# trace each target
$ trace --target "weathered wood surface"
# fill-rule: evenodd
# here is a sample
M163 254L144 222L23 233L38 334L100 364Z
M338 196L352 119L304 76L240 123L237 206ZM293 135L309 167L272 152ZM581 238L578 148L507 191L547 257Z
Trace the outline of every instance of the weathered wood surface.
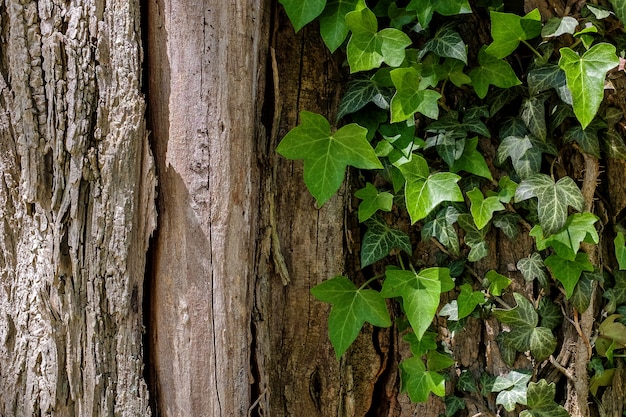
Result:
M144 120L145 105L140 86L142 52L140 42L138 1L121 0L67 2L6 0L0 3L0 299L0 415L8 417L41 415L58 416L149 416L147 385L143 382L142 331L142 299L145 253L155 222L154 195L155 179Z

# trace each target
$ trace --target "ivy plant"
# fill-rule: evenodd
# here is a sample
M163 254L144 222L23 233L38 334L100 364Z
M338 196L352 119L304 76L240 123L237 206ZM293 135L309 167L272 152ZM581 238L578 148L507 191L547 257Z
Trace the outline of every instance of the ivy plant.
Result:
M563 310L546 295L563 293L560 304L582 314L588 307L597 283L601 283L607 317L598 328L592 382L594 392L610 384L619 352L626 347L623 318L626 311L626 247L624 230L614 230L614 268L602 271L593 250L607 222L588 210L593 197L581 191L581 180L561 162L573 154L589 159L626 157L626 147L616 127L624 115L606 100L611 72L624 70L620 37L606 28L623 28L626 11L623 1L610 0L613 10L590 4L583 6L580 14L546 19L537 8L522 16L505 10L502 0L480 1L473 4L466 0L280 0L296 31L317 19L321 37L331 52L343 55L350 79L338 109L336 128L324 116L306 111L300 113L300 123L281 140L276 152L289 159L304 161L304 183L321 208L341 187L348 167L359 170L355 195L359 202L357 215L364 234L359 248L361 269L352 276L335 276L310 290L317 299L331 305L327 329L338 359L350 348L364 325L398 328L413 354L400 363L402 388L414 402L426 401L430 395L445 397L447 383L464 393L497 394L495 403L509 411L521 408L521 416L567 416L565 409L555 402L555 385L537 377L538 366L555 353L560 342L555 332L563 321ZM495 318L504 329L499 340L504 359L512 369L501 375L481 377L480 389L467 370L447 371L455 362L436 325L437 316L447 319L449 328L461 329L469 317ZM534 248L516 261L517 276L537 291L523 291L513 272L476 269L474 264L492 253L494 235L500 231L505 239L517 240L522 233L534 242ZM490 38L480 42L464 40L457 25L470 23L469 15L479 10L490 18ZM424 264L414 252L414 239L434 243L438 254L432 264ZM465 407L462 397L455 395L444 399L450 417ZM514 369L516 355L527 355L533 369ZM399 306L400 318L389 313L392 304ZM406 320L406 327L391 319Z

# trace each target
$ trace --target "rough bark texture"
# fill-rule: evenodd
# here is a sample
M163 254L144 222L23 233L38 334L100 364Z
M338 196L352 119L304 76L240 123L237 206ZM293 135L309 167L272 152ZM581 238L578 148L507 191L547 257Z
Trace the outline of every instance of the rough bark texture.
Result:
M145 106L140 90L142 52L140 43L138 2L125 0L67 2L6 0L0 3L0 170L0 324L0 415L9 417L41 415L60 416L127 416L150 415L147 390L143 378L142 328L142 299L145 252L155 221L154 198L155 180L143 115Z
M263 59L261 48L265 38L263 2L249 0L234 2L149 0L148 5L148 57L149 99L159 182L159 231L155 241L151 303L150 335L152 375L157 401L158 414L165 416L246 416L250 405L250 317L258 206L259 182L256 157L257 135L261 105L259 86Z

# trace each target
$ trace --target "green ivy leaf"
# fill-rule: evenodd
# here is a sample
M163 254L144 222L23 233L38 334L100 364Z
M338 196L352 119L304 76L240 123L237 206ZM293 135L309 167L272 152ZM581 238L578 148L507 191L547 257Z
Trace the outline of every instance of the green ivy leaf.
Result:
M450 170L455 173L460 171L464 171L492 180L492 176L488 166L481 152L477 151L478 138L467 139L462 153L458 159L450 166Z
M560 36L564 34L568 34L573 35L575 32L578 25L578 20L571 16L566 16L562 18L553 18L549 19L543 27L541 33L542 37L547 38L552 37L556 37Z
M570 417L569 413L561 406L554 401L554 399L556 392L556 387L554 383L548 384L546 380L542 379L537 383L532 382L528 385L527 394L527 406L530 408L521 412L519 417Z
M489 247L488 243L485 239L489 229L489 227L479 230L474 223L473 218L470 214L461 214L458 219L459 224L466 233L465 236L465 242L471 249L468 255L468 260L471 262L475 262L485 257L489 252Z
M567 209L569 205L578 211L582 211L584 207L584 200L580 190L573 180L569 177L564 177L560 179L555 183L553 179L544 174L536 174L523 180L517 188L515 198L516 202L523 201L536 196L538 203L538 214L540 223L546 236L556 233L564 226L567 219Z
M312 21L322 13L326 5L326 0L278 0L283 6L296 32L297 32L308 23Z
M548 286L548 277L547 273L545 269L545 265L539 253L535 252L528 257L520 259L517 263L517 267L524 277L526 281L530 282L535 279L539 281L542 287L547 288Z
M387 88L382 87L376 82L370 79L356 80L349 83L347 90L340 103L337 116L338 120L348 114L357 112L369 103L373 103L383 110L389 110L391 93Z
M377 327L390 327L391 323L384 298L378 292L368 289L358 289L347 277L337 276L322 283L311 289L311 293L320 301L331 303L332 307L328 323L330 339L338 359L342 356L355 339L366 321Z
M452 58L460 61L467 65L467 53L466 46L458 32L452 29L450 25L445 25L438 29L434 36L425 43L420 53L420 58L430 51L443 58Z
M583 272L578 282L575 287L572 295L569 300L571 304L577 311L581 313L586 311L590 304L593 291L593 279L589 276L593 275L587 272ZM605 291L604 296L608 295ZM608 312L609 310L605 308Z
M406 205L412 224L426 217L439 203L447 201L452 202L458 202L463 201L463 196L460 189L456 183L460 180L459 176L449 172L445 172L430 174L428 164L424 158L414 153L412 160L398 167L406 179L405 192Z
M617 16L622 23L622 24L626 25L626 3L621 0L609 0Z
M458 256L460 249L458 236L454 226L459 214L457 210L452 207L446 207L438 212L436 216L431 220L425 223L421 232L422 241L430 237L434 237L452 253Z
M438 347L436 341L438 334L430 331L426 331L420 340L415 334L416 333L411 332L407 333L403 338L403 340L409 343L411 352L415 357L420 357L430 350L434 350Z
M496 163L501 166L509 157L515 171L520 178L524 179L536 174L540 171L542 158L542 152L538 147L534 146L532 140L527 136L507 136L502 141L498 149L496 157Z
M438 101L441 95L433 90L427 89L422 85L422 78L420 72L412 66L408 68L399 68L391 71L391 77L397 90L391 102L391 119L392 123L400 122L408 119L413 116L417 111L432 119L437 119L439 112Z
M513 199L518 185L519 184L512 180L507 176L503 176L498 183L500 190L498 196L501 202L507 204Z
M556 329L562 322L563 318L563 314L560 308L553 302L548 298L543 298L540 303L538 310L538 312L541 317L541 327L543 327L552 330Z
M529 235L536 239L536 245L538 250L544 250L548 247L552 247L560 257L570 260L574 260L582 242L593 244L599 243L599 237L594 225L600 218L588 212L582 213L575 213L568 218L563 229L559 232L544 238L542 229L540 225L534 226Z
M405 360L400 363L402 386L402 390L407 392L411 401L418 403L427 401L431 392L441 397L445 396L445 379L441 374L431 371L427 371L423 361L418 357L414 356Z
M402 31L392 28L388 28L378 31L378 23L375 15L370 9L364 8L363 10L350 12L346 16L346 23L352 34L347 47L347 57L351 73L370 70L378 67L384 62L393 67L401 65L405 57L405 48L411 44L410 38Z
M502 88L509 88L521 84L515 73L509 64L504 60L496 58L485 51L486 47L483 46L479 52L478 56L479 66L475 68L470 72L469 77L471 78L474 89L479 98L484 98L487 94L489 85L493 85Z
M484 228L492 218L494 212L506 209L500 201L498 196L484 198L483 194L479 189L475 188L466 193L471 202L471 208L470 210L476 225L479 230Z
M427 354L427 367L430 371L437 372L446 369L455 364L455 361L448 355L440 353L435 350L430 350Z
M361 248L361 269L389 255L394 248L398 248L410 255L412 254L412 249L409 237L404 233L390 227L383 221L375 217L367 220L365 224L369 227L363 237Z
M601 43L592 47L581 56L569 48L565 47L560 49L561 57L558 64L565 72L568 86L572 93L574 113L584 129L589 125L595 116L604 97L604 83L607 72L619 64L615 46L607 43Z
M465 65L464 63L456 59L446 59L442 65L436 65L435 70L439 81L449 79L455 86L460 87L463 85L471 83L471 78L463 72Z
M473 291L471 285L467 284L463 284L460 288L460 292L457 301L458 309L458 313L457 320L459 320L470 315L473 312L477 305L485 304L485 295L480 291Z
M349 31L345 21L346 14L353 11L357 8L359 0L329 0L320 18L320 33L322 38L329 50L333 53L341 46L347 37ZM303 0L301 3L305 3Z
M430 325L436 313L439 302L443 281L451 281L448 268L428 268L416 273L409 271L392 269L388 268L381 293L384 298L402 297L404 309L408 319L418 339L422 337Z
M311 194L316 198L318 206L322 206L339 188L344 179L345 171L348 165L363 169L382 169L383 167L366 137L367 130L355 124L348 124L332 134L328 121L321 115L305 111L301 111L300 116L301 124L289 132L282 140L277 148L277 152L289 159L304 159L304 181Z
M393 204L393 194L386 192L378 192L375 186L368 182L365 187L355 192L355 196L363 201L359 204L358 215L359 222L363 222L368 219L379 210L390 212Z
M547 136L547 129L545 115L545 107L544 103L547 97L545 96L535 96L522 101L520 116L532 134L538 138L545 141Z
M446 411L445 417L452 417L456 415L460 411L466 409L466 404L464 399L456 396L446 396L444 400Z
M520 42L534 38L540 35L542 28L541 17L538 9L535 9L523 17L509 13L491 11L491 33L494 41L486 50L487 53L499 59L504 58L511 54L518 46Z
M590 262L586 253L580 252L576 256L574 260L569 260L556 255L551 255L543 261L549 269L551 273L557 280L561 282L566 293L566 298L570 298L572 295L575 287L583 271L588 271L590 272L594 270L593 266Z
M620 270L626 270L626 242L625 237L623 233L618 231L616 236L614 240L615 253L618 264Z
M496 377L495 381L492 388L492 392L500 392L496 398L496 404L502 404L507 411L514 411L516 404L520 404L525 405L527 402L527 385L530 380L531 375L515 371L511 371L509 374Z
M429 24L435 11L445 16L448 16L460 14L473 13L468 1L468 0L411 0L406 9L409 11L416 11L420 25L424 28L428 27Z
M488 292L495 296L501 296L503 290L507 288L512 282L512 280L503 275L499 274L494 270L489 270L485 276L485 278L489 281L489 285Z
M564 143L569 143L574 141L578 143L582 149L582 150L595 157L600 159L600 145L598 137L597 130L590 127L584 129L580 126L574 126L566 131L564 135Z

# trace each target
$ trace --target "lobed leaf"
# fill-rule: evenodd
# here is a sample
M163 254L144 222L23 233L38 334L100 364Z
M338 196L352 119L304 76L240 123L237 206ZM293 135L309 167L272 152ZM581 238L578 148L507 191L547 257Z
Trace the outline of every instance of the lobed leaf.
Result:
M410 255L412 254L412 249L409 237L404 233L396 229L391 228L383 221L377 218L370 218L365 223L368 228L363 237L361 248L361 269L389 255L394 248L398 248Z
M497 58L486 52L486 47L483 46L479 52L478 56L479 66L473 69L469 74L475 91L479 98L484 98L487 94L489 85L493 85L502 88L508 88L522 84L511 67L506 61Z
M540 35L542 28L541 17L538 9L535 9L523 17L510 13L505 13L493 11L490 13L491 17L491 33L494 41L486 50L487 53L499 59L507 57L518 47L520 42L534 38Z
M594 270L593 266L590 262L586 253L581 252L576 255L574 260L565 259L557 255L551 255L543 261L557 281L562 283L568 299L572 296L574 289L583 271L587 271L590 272Z
M326 0L278 0L283 6L296 32L297 32L308 23L312 21L322 13L326 5Z

